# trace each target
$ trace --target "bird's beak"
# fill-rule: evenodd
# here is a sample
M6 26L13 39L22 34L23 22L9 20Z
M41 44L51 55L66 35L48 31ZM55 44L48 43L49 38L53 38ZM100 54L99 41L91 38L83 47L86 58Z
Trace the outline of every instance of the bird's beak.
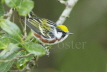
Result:
M68 34L72 34L74 33L68 32L66 33Z

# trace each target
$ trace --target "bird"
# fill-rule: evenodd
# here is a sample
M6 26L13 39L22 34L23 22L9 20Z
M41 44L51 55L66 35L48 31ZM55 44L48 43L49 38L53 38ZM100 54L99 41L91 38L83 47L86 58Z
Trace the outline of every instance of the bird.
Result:
M58 25L54 22L48 19L39 17L38 16L33 13L35 12L30 12L26 17L26 24L33 32L34 36L38 41L44 45L52 45L57 44L65 40L68 36L69 35L74 33L70 33L68 29L65 25Z

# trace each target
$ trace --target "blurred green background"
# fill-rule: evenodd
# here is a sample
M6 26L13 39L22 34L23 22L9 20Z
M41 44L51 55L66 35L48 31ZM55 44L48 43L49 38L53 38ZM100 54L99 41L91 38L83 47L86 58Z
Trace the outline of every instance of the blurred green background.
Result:
M38 67L33 68L35 69L34 72L107 72L107 0L79 0L78 2L73 9L69 17L64 24L65 25L68 27L70 32L74 33L74 34L69 36L65 41L59 44L53 46L51 50L50 48L50 56L44 56L39 59L38 63ZM56 0L33 0L35 1L35 5L34 12L39 16L45 18L47 18L55 22L57 21L59 17L63 10L64 10L65 6L61 4Z
M33 72L107 72L107 0L79 0L73 9L71 13L69 18L65 21L64 25L66 25L69 29L70 33L71 32L75 34L69 36L66 40L59 44L52 46L52 48L50 50L50 56L44 56L38 59L38 67L33 68ZM57 21L62 12L65 8L65 6L61 4L56 0L34 0L35 2L35 6L33 10L37 16L38 15L40 17L49 19L55 22ZM17 17L16 21L18 19Z

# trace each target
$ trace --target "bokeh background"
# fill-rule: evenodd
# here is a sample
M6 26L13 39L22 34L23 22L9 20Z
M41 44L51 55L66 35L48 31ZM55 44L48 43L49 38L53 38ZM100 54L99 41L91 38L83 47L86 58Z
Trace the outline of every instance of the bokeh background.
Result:
M66 25L69 29L70 33L71 32L75 34L69 36L65 41L59 44L53 46L51 50L50 48L50 56L44 56L39 59L38 63L38 67L35 67L33 71L34 72L107 72L107 0L79 0L78 2L73 9L71 13L69 18L65 21L64 25ZM59 17L63 10L64 10L65 6L61 4L56 0L33 0L35 1L35 5L34 12L39 16L45 18L47 18L55 22L57 21Z
M59 44L52 46L52 48L50 50L50 55L48 56L44 56L38 59L38 67L34 67L32 71L35 72L107 72L107 0L79 0L73 9L68 19L65 21L64 25L66 25L69 29L70 33L71 32L75 34L69 36L66 40ZM49 19L55 22L57 21L62 12L65 8L65 6L61 4L56 0L34 0L35 4L35 6L33 10L37 16L38 15L40 17ZM18 17L15 18L17 18L16 21L18 21Z

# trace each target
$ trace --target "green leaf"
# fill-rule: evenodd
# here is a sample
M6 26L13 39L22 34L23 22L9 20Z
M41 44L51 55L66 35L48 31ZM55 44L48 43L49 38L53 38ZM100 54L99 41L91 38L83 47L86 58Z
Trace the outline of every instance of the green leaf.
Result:
M18 50L20 49L16 44L10 43L7 48L3 50L0 54L0 60L6 60L14 58L17 54ZM7 72L11 67L14 62L14 60L6 62L0 62L0 72Z
M26 59L24 58L20 58L22 59L19 59L16 63L17 68L20 70L22 70L26 65Z
M21 32L18 26L12 22L8 21L10 20L5 20L1 22L0 21L1 28L5 31L10 35L16 39L17 41L21 41L22 38L21 33Z
M0 30L0 38L4 38L5 34L6 33L2 30Z
M18 41L14 38L2 30L2 31L0 31L0 43L1 45L0 46L1 48L0 49L3 49L6 48L6 46L4 47L4 45L8 45L8 43L15 43L16 44L16 43L19 43L19 41ZM2 45L3 47L1 47ZM3 45L3 44L5 44ZM6 43L6 44L5 43Z
M8 46L10 42L9 38L0 38L0 49L6 49Z
M6 1L4 0L0 1L3 3Z
M21 70L22 69L25 67L27 62L34 58L34 55L29 55L29 56L18 59L19 60L15 63L17 67L17 68ZM21 51L17 54L21 55L25 55L29 53L25 51Z
M3 63L0 63L0 72L6 72L11 68L13 63L15 62L13 61L9 62Z
M5 0L6 5L12 8L16 8L17 12L18 10L19 15L25 16L32 10L34 6L34 2L30 0Z
M20 41L18 41L7 33L3 30L0 31L0 38L2 43L2 39L6 39L5 40L7 39L10 43L14 43L15 44L19 42Z
M33 55L40 56L45 55L46 52L43 46L39 44L31 42L28 42L23 45L26 50L30 53L35 54Z
M25 40L26 41L27 41L34 37L33 34L33 33L34 32L30 31L27 36Z
M21 1L21 5L20 5L17 10L19 13L19 15L25 16L32 10L34 6L34 2L33 1L25 0L22 2Z
M18 43L17 40L16 40L11 36L9 34L5 33L2 31L0 31L0 49L6 49L8 47L9 43Z
M23 0L5 0L6 5L12 8L16 8L21 4L19 3Z
M4 8L2 4L1 3L0 1L0 20L3 19L4 13Z
M16 52L20 49L17 45L17 44L10 43L7 48L3 50L0 54L0 59L10 59L16 54L18 53Z

